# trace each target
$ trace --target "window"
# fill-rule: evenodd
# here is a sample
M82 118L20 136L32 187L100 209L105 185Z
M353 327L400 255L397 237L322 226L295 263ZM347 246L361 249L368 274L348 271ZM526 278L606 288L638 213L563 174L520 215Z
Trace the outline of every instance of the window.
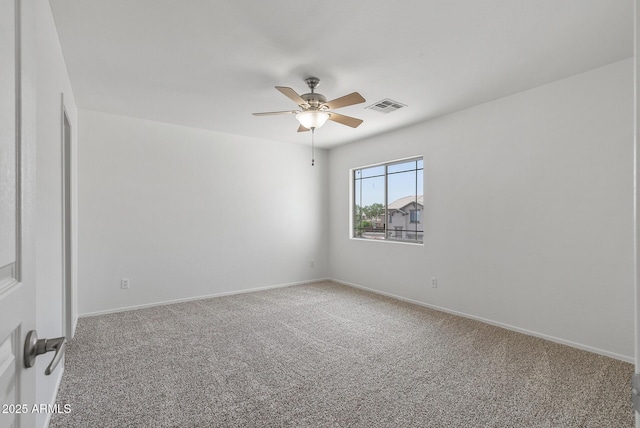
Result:
M379 240L387 240L418 243L423 243L423 158L419 157L354 169L353 174L352 224L353 226L352 237L357 238Z

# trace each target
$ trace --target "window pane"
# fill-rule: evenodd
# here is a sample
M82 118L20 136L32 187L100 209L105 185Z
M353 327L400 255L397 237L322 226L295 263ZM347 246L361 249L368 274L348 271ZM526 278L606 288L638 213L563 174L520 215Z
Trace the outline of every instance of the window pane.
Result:
M353 220L354 228L356 228L363 219L363 212L361 208L362 206L361 190L360 181L356 180L354 187L354 193L353 216Z
M416 185L416 177L415 170L411 172L406 172L393 174L388 176L388 202L390 206L399 199L413 195L415 195Z
M421 242L423 241L424 229L424 207L423 184L423 177L424 171L421 169L416 172L416 200L414 206L414 216L412 220L413 232L411 233L407 233L406 239Z
M385 216L385 186L384 175L377 177L363 178L355 181L354 228L354 236L358 237L376 239L384 238Z
M385 168L386 167L383 165L372 167L368 168L365 168L357 171L361 171L361 177L364 178L376 176L383 176L385 173Z
M417 228L419 221L419 215L418 210L422 210L418 199L422 197L418 192L418 173L415 169L411 171L395 173L388 176L388 208L391 220L388 226L388 232L387 237L399 240L414 240L423 239L417 237ZM420 188L423 186L420 182ZM415 167L415 160L413 164Z
M389 174L398 172L416 170L417 168L417 163L416 159L411 161L399 163L388 165L388 172Z

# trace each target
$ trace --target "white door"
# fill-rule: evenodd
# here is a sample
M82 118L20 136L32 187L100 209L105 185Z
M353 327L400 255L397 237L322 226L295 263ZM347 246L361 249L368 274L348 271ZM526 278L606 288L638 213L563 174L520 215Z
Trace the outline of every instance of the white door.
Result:
M35 369L26 369L23 360L23 348L26 334L35 327L35 291L34 240L32 223L34 199L33 184L35 162L31 161L34 148L33 131L19 132L26 129L22 119L21 79L20 60L20 0L0 0L0 404L0 427L19 427L26 428L35 426L35 416L33 412L36 376Z
M634 304L635 308L635 372L640 374L640 125L640 89L638 86L640 83L640 27L640 0L634 0L634 89L634 150L635 154L634 165L634 201L635 205L634 209L635 237L634 235L635 267L635 300ZM635 412L636 428L640 428L640 413ZM636 379L634 379L634 392L637 391Z

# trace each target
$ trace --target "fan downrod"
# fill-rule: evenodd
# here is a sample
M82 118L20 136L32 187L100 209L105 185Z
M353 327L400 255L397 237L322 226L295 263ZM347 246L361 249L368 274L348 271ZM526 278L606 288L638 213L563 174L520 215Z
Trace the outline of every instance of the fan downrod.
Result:
M320 79L316 77L311 77L304 79L308 86L311 90L311 93L313 93L316 87L317 88L318 87L320 83Z

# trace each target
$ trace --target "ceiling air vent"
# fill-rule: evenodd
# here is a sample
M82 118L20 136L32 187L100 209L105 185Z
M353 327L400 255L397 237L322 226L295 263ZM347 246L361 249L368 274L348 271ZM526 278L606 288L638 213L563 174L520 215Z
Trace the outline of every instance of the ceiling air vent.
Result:
M389 113L404 107L406 107L406 105L393 100L387 98L377 102L365 108L385 113Z

